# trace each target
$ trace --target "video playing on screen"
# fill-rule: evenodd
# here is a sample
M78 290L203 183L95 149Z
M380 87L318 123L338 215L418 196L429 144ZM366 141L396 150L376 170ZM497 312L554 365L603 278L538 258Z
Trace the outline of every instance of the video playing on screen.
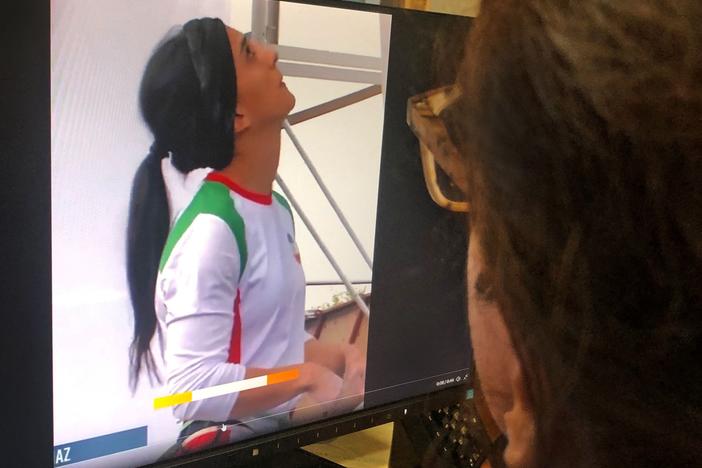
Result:
M470 359L461 288L449 290L450 301L436 291L441 274L422 281L422 273L446 264L445 254L431 246L446 243L432 231L453 228L452 221L426 226L427 238L407 218L434 207L420 179L405 186L403 170L415 177L421 162L415 153L394 160L387 148L399 127L408 132L403 107L388 111L391 102L407 102L401 94L390 95L393 62L402 55L390 56L395 22L390 14L280 2L274 15L262 15L259 0L118 0L64 0L51 2L51 159L54 466L134 466L182 456L426 392L467 377ZM452 330L449 344L427 323L438 323ZM418 269L407 266L419 257L437 265Z

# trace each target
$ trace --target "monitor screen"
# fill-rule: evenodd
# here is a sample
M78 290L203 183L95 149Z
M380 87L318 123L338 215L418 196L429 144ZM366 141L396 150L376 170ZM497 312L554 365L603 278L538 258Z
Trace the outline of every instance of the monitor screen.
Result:
M139 466L290 430L315 421L331 419L459 384L472 376L464 292L465 233L463 217L435 206L425 188L416 141L406 122L407 99L447 80L432 64L433 39L449 17L413 12L243 0L64 0L51 2L51 270L54 466ZM166 44L182 44L197 75L216 31L223 31L234 58L234 156L225 165L169 147L157 152L152 117L144 109L147 69L161 73L152 60ZM288 115L280 136L263 130L282 113ZM154 236L161 245L157 259L138 250ZM140 179L149 171L158 175L156 192ZM219 18L229 29L221 29L194 18ZM158 196L162 212L143 210ZM192 75L205 95L204 77ZM159 219L166 223L160 236Z

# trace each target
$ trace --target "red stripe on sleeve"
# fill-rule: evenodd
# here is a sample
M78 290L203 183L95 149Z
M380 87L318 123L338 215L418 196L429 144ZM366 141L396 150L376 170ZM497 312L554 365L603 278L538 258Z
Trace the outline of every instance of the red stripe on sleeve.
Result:
M239 364L241 361L241 328L240 305L240 291L238 288L234 306L234 317L231 336L231 340L229 353L228 362Z

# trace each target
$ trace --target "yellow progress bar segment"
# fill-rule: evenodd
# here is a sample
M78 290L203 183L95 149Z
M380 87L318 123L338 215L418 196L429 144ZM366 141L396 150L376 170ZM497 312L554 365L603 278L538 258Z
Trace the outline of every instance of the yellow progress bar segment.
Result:
M300 375L300 369L297 368L289 370L243 380L226 384L200 389L190 392L181 393L157 398L154 399L154 409L160 409L181 404L215 397L237 392L290 381L297 379Z
M158 398L154 399L154 409L160 409L180 404L187 403L192 401L192 392L184 392L186 393L181 393Z
M300 375L300 370L297 368L291 370L279 372L267 375L267 384L270 385L281 383L297 379Z

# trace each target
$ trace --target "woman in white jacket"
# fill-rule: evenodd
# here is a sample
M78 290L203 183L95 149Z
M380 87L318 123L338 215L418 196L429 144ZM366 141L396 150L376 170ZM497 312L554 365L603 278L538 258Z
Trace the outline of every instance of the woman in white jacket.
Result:
M271 189L280 157L281 124L296 102L276 66L278 54L217 20L208 18L190 21L159 44L146 67L140 90L141 115L156 138L150 152L137 171L132 191L128 231L127 268L136 329L131 349L131 381L134 388L144 367L150 378L161 379L152 348L160 350L169 393L181 394L284 371L296 377L280 383L177 404L173 414L185 424L181 435L182 453L285 427L301 395L313 402L346 401L334 410L355 406L363 392L365 364L351 349L324 345L309 337L304 330L305 281L295 243L292 213L285 199ZM186 181L196 191L183 207L181 186Z

